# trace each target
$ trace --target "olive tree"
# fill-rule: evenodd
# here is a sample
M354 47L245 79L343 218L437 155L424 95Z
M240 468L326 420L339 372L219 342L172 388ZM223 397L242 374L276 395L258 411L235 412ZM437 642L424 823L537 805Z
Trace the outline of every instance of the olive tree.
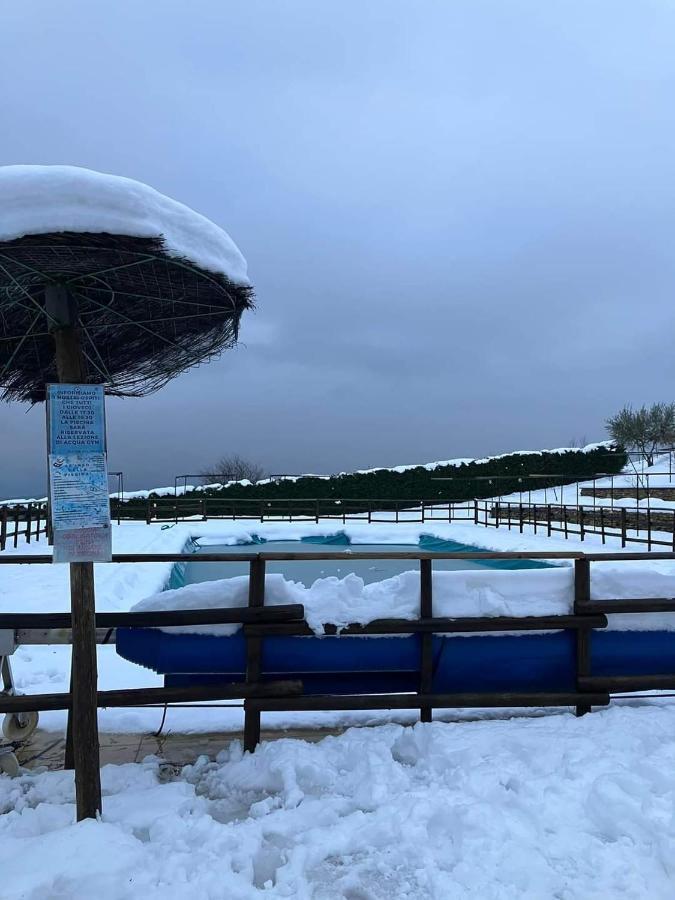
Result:
M649 466L653 464L655 455L659 447L672 445L675 440L675 403L656 403L649 406L643 406L634 410L629 404L607 420L606 425L607 430L612 439L624 447L636 449Z

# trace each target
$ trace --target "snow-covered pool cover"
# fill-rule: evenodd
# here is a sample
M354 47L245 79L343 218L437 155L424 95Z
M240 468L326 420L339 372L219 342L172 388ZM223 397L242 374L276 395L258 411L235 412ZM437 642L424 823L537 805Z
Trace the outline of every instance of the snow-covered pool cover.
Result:
M72 166L40 166L16 165L0 167L0 241L12 240L27 235L60 232L104 233L140 237L161 238L168 254L186 258L201 268L224 275L235 284L249 284L246 260L227 233L208 219L184 205L165 196L143 183L130 179Z
M574 569L569 566L535 570L473 570L439 571L433 574L433 615L443 617L547 616L572 614L574 605ZM416 619L419 615L419 571L409 571L369 585L355 574L317 579L310 587L286 579L280 574L267 574L265 581L265 605L304 604L306 621L316 634L323 634L323 625L329 623L341 627L354 623L365 624L380 618ZM199 583L155 594L134 605L131 611L240 608L248 603L248 575L231 578ZM594 597L616 598L641 596L641 588L652 587L652 596L673 596L675 576L646 570L626 571L618 573L598 565L593 573ZM617 614L608 616L608 630L675 630L675 613ZM173 633L191 633L227 636L239 631L240 625L202 625L160 628Z

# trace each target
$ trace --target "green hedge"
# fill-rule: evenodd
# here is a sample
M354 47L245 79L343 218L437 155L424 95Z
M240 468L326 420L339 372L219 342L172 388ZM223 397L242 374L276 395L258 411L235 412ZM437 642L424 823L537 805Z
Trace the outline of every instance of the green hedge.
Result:
M308 476L292 481L287 480L253 485L233 484L227 487L189 492L184 496L196 498L213 497L227 501L246 500L298 500L302 499L355 500L457 501L501 495L529 489L533 490L587 479L600 474L615 474L622 470L627 460L625 451L604 446L589 451L571 450L560 453L549 452L515 453L459 465L439 466L430 471L421 466L398 472L386 469L337 475L326 479ZM145 501L132 501L127 504L145 506ZM551 477L527 478L534 475ZM173 502L173 498L164 498L166 502ZM450 478L444 482L437 478Z

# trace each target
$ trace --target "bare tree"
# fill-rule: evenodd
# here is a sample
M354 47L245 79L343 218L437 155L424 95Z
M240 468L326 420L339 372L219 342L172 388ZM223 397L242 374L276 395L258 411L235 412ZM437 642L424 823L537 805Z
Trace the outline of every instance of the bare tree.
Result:
M201 472L200 476L205 483L248 480L254 484L266 476L263 467L237 454L229 454L220 458L211 466Z
M649 407L643 406L635 410L629 405L625 406L616 414L607 420L606 427L612 439L624 447L636 449L649 466L653 465L655 455L659 447L672 445L675 440L675 403L655 403Z

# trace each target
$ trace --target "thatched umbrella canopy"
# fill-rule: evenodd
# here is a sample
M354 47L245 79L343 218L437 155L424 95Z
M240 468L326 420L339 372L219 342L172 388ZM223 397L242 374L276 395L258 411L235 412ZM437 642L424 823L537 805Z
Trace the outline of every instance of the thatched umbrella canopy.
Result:
M207 219L139 182L71 167L13 166L0 168L0 390L5 399L37 402L45 399L45 383L58 381L52 333L59 327L63 303L49 307L47 286L56 286L66 291L76 311L79 340L87 382L104 384L107 394L138 397L156 390L180 372L213 357L236 342L241 313L252 305L252 291L243 257L227 234Z

